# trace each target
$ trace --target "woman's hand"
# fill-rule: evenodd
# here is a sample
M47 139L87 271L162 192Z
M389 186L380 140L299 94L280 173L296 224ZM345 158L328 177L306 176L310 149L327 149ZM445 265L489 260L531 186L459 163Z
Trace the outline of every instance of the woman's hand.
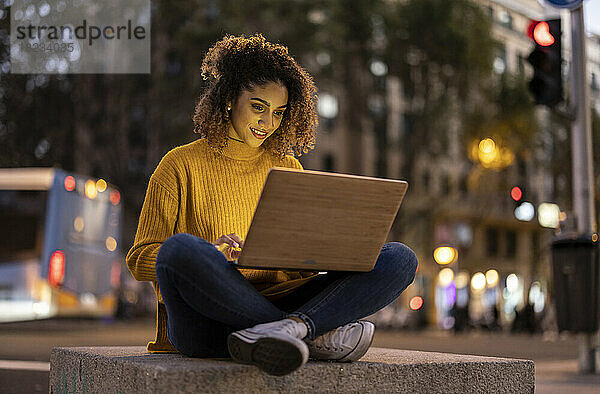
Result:
M216 248L224 254L228 261L237 260L241 254L244 242L236 233L232 233L227 235L223 235L216 240L213 244Z

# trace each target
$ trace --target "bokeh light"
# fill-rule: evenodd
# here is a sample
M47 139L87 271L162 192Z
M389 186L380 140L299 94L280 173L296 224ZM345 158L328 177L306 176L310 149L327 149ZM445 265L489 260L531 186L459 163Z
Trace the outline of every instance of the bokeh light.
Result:
M531 221L535 215L535 210L533 205L529 202L524 202L516 208L514 212L516 218L521 221Z
M115 239L115 238L109 236L109 237L106 238L106 243L105 241L106 247L111 252L115 250L117 246L117 242Z
M85 193L87 197L91 199L95 199L97 195L97 191L96 184L93 180L88 180L85 185Z
M542 290L541 285L539 281L534 281L531 286L528 297L529 299L529 303L533 305L534 311L538 313L542 312L545 306L545 296Z
M509 292L513 292L517 290L519 285L519 280L516 274L509 274L506 280L506 287Z
M75 180L73 176L67 176L66 178L65 176L64 186L67 191L73 191L75 188L75 184L76 184Z
M74 221L73 226L75 231L78 232L82 232L84 229L84 220L82 217L78 216L74 219Z
M465 271L462 271L457 274L455 278L455 282L457 289L460 289L465 287L468 286L470 278L469 273Z
M498 284L499 276L498 272L493 269L491 269L487 271L485 275L486 281L488 287L494 287Z
M484 289L486 285L486 279L485 275L481 272L476 272L471 279L471 288L475 291L480 291Z
M458 256L458 252L455 248L447 246L442 246L436 248L433 255L435 260L438 264L443 265L449 264L457 260Z
M521 200L522 196L522 190L517 186L516 186L512 188L510 193L513 200L517 201Z
M96 182L96 187L98 191L99 192L103 192L107 189L107 185L106 181L102 179L98 179Z
M454 278L454 273L452 269L450 268L444 268L439 272L438 277L439 284L440 286L445 287L449 286L452 282Z
M113 190L110 194L110 200L113 205L118 205L120 201L120 194L117 190Z
M409 306L411 310L417 310L421 308L423 304L423 300L422 297L418 296L415 296L411 298L409 302Z
M505 168L513 163L514 159L514 153L508 148L503 146L497 141L489 137L481 140L474 140L471 145L470 158L474 161L480 163L485 168L497 170Z
M538 208L538 221L541 226L549 228L555 228L559 225L560 210L557 204L549 203L541 203Z

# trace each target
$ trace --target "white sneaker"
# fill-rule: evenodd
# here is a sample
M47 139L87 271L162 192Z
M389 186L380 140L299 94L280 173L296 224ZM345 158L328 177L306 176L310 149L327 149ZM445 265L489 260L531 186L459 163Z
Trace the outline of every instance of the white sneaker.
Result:
M347 362L359 360L367 351L372 343L375 327L373 323L366 321L361 321L350 323L322 335L313 340L305 339L312 359L319 360L332 360L340 362Z
M268 374L280 376L293 372L307 362L309 353L307 346L302 340L307 334L307 326L292 319L284 319L279 321L262 324L246 329L234 332L229 335L227 340L229 353L234 360L238 362L255 365Z

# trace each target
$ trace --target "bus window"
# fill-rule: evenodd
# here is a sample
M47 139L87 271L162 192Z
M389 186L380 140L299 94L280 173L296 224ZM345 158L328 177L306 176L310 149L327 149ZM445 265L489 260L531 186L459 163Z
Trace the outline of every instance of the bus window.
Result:
M31 258L39 258L41 253L46 209L47 191L26 191L0 190L0 221L1 225L0 230L0 262L19 261Z

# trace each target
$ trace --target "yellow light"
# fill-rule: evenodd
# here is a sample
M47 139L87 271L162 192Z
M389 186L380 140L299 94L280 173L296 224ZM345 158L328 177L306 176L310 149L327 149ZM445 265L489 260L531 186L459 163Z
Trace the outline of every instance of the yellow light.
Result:
M76 232L82 232L84 229L84 219L81 217L79 216L75 218L74 223L73 225Z
M454 273L452 269L448 268L444 268L439 272L438 277L439 285L443 287L446 287L451 284L454 278Z
M493 287L497 285L499 279L499 275L497 271L493 269L491 269L486 272L485 276L488 288L489 287Z
M598 240L598 234L596 233L595 232L592 236L592 242L597 242Z
M87 197L91 199L95 199L97 195L97 190L95 181L89 180L85 183L85 193Z
M481 140L479 144L479 149L480 153L486 154L490 154L495 152L496 150L496 145L494 141L490 138L486 138L482 140Z
M567 219L567 215L566 212L562 211L561 211L559 215L559 221L565 221Z
M458 256L458 252L455 248L446 246L442 246L435 249L433 255L435 260L438 264L443 265L449 264L457 260Z
M484 274L480 272L476 272L471 279L471 288L475 291L480 291L485 288L486 282L486 278Z
M115 250L117 246L117 242L114 238L109 236L109 237L106 238L106 243L105 241L106 247L111 252Z
M501 141L495 141L491 138L485 138L480 141L474 140L471 144L471 149L469 155L470 159L481 164L485 168L497 170L505 168L513 163L515 155L509 148L502 146Z
M103 192L106 190L107 186L107 185L106 181L102 179L98 179L96 182L96 187L98 191L99 192Z
M487 167L491 165L497 158L498 154L498 150L494 141L490 138L486 138L481 140L479 144L479 159L482 164Z
M458 289L466 287L469 283L469 279L470 279L468 272L464 271L460 271L456 276L455 281L456 286Z

